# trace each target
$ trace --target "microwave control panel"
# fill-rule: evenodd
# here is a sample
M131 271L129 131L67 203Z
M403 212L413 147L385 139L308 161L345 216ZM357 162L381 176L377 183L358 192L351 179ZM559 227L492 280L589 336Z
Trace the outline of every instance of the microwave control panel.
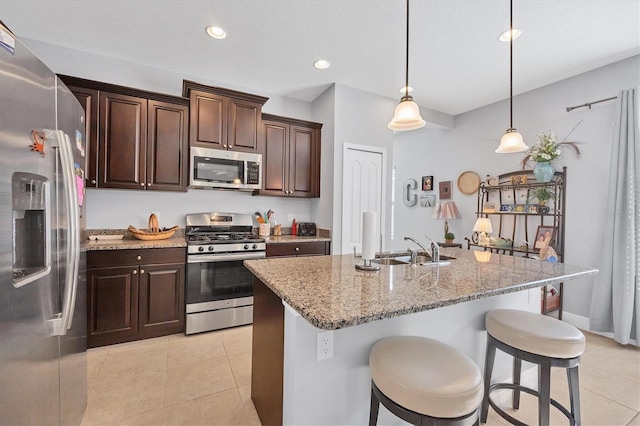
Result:
M249 184L256 184L256 185L260 184L260 163L256 162L248 162L247 165L247 179L246 183Z

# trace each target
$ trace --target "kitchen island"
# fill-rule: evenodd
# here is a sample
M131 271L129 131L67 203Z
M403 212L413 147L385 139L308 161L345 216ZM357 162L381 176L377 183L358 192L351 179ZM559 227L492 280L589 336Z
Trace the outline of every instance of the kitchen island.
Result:
M598 273L597 269L544 262L524 258L494 254L486 261L479 261L473 251L443 249L442 254L457 257L444 266L381 265L379 272L356 271L355 265L363 261L350 255L244 261L254 276L254 311L252 369L252 398L263 424L366 424L368 420L370 385L368 354L373 343L384 337L394 335L423 335L453 345L469 356L479 365L483 366L485 345L484 314L491 309L510 308L540 312L540 287ZM332 355L318 362L318 339L332 341ZM510 377L510 363L497 360L494 377L499 380ZM381 407L379 423L397 423L396 419Z

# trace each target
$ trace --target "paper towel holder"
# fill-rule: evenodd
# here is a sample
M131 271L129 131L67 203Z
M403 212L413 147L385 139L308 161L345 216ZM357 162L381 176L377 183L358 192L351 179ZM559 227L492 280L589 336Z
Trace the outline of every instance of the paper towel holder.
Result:
M376 272L380 270L380 266L372 263L372 260L368 259L363 259L363 264L356 264L355 267L357 270L368 271L372 271Z

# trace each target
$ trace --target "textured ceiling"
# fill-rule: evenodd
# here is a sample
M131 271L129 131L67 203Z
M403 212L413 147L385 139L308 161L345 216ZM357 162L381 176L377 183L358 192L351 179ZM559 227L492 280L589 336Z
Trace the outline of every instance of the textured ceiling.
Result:
M112 0L108 1L32 0L0 0L0 19L18 36L145 64L261 91L311 101L334 82L399 100L404 80L405 48L405 2L401 0ZM509 45L497 41L498 35L509 27L509 0L411 0L409 84L415 88L413 96L421 106L454 115L507 98L509 93ZM523 36L514 42L514 94L521 93L640 53L640 0L514 0L514 26L523 29ZM225 28L229 36L223 41L214 40L205 35L205 27L214 24ZM316 58L325 58L333 64L328 70L318 71L311 66Z

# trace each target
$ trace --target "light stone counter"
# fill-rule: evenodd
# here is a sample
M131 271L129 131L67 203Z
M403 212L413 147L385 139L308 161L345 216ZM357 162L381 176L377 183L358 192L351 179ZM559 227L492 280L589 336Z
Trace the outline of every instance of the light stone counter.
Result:
M272 235L264 238L267 244L289 243L302 242L322 242L331 241L331 238L322 236L302 236L286 235L276 236Z
M367 424L370 400L369 351L374 343L387 336L409 335L429 337L451 345L467 355L479 366L483 365L486 344L485 315L489 310L507 308L540 313L540 287L598 273L594 268L556 264L519 257L491 254L488 262L479 262L472 251L446 247L441 254L457 257L446 266L380 265L380 272L363 272L355 269L355 264L363 261L350 255L283 258L244 261L254 276L254 309L251 396L262 423L291 425L312 424L332 425ZM493 373L497 380L510 381L512 360L500 353ZM398 424L398 419L382 408L378 424ZM332 353L325 355L318 343L329 339ZM537 374L532 366L521 373L526 377Z
M92 240L87 238L82 241L84 248L88 251L113 250L140 249L163 248L174 248L187 247L187 243L184 234L184 229L178 229L174 235L170 238L161 240L140 240L132 236L128 230L122 229L100 229L96 230L86 230L86 236L97 235L123 235L123 239L110 239Z
M364 272L355 269L355 263L362 263L362 259L354 259L352 255L265 259L244 261L247 268L281 299L315 327L328 330L333 330L474 300L551 284L556 284L586 275L596 274L597 270L593 268L550 263L520 257L492 254L488 263L477 261L473 251L456 249L443 249L442 254L457 257L446 266L380 265L380 272Z

